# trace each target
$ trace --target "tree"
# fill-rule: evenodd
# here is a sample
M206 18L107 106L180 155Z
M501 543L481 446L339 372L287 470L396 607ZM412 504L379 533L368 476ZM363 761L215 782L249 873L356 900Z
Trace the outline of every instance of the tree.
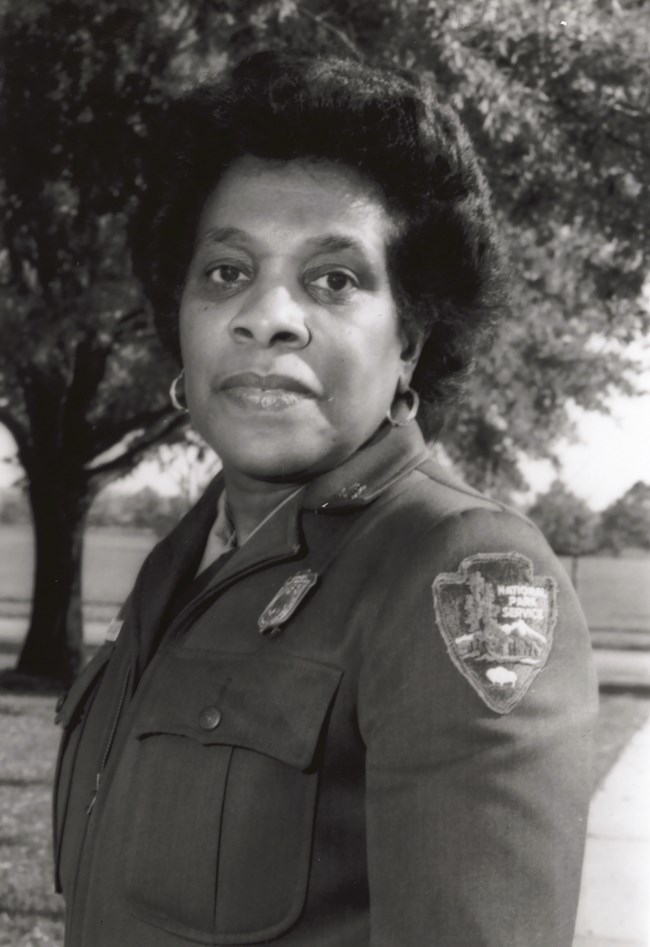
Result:
M634 548L650 550L650 486L640 480L627 490L623 495L604 510L602 514L599 533L600 546L612 551L617 555L626 548Z
M26 473L35 534L36 562L31 620L17 670L70 681L81 661L82 625L80 596L83 523L93 496L105 481L128 469L151 444L178 428L180 420L165 398L173 366L157 347L138 287L130 275L125 225L141 166L146 115L160 96L160 80L169 52L163 38L133 6L108 3L99 6L65 2L8 6L3 25L2 140L3 266L0 377L0 419L15 437L19 460Z
M168 411L164 394L172 369L153 348L149 316L128 265L126 221L142 182L142 159L152 122L164 107L166 92L261 46L358 55L369 60L429 70L442 96L458 107L483 158L512 264L512 317L504 325L491 352L482 354L463 405L451 412L440 438L451 458L476 486L501 491L523 486L520 456L549 456L557 439L571 432L567 404L606 411L608 394L635 390L625 346L648 329L650 314L639 300L648 271L650 216L639 212L641 195L650 187L649 73L647 4L638 0L584 0L572 11L561 0L462 0L356 0L154 0L141 6L126 0L4 0L2 114L5 147L0 194L5 220L1 261L3 289L0 419L12 432L28 479L37 543L34 611L19 668L69 678L80 660L81 622L78 597L81 529L90 498L103 482L128 468L146 447L180 424Z
M551 456L556 439L572 432L566 406L572 402L588 409L606 410L608 396L617 389L629 393L634 370L623 349L648 326L648 313L639 296L648 272L648 218L638 210L638 199L650 186L650 128L644 119L649 99L647 47L650 27L647 4L582 2L569 12L563 3L515 3L462 3L465 27L451 40L448 34L430 55L433 70L456 101L482 154L508 241L513 283L512 318L505 323L492 352L481 359L464 405L449 419L449 452L476 484L491 490L500 485L524 486L517 463L522 452L533 457Z
M529 516L541 530L554 551L557 555L572 557L572 570L571 575L574 588L578 588L578 567L579 557L594 552L597 546L596 535L598 524L598 516L591 510L586 502L575 495L560 480L556 479L547 492L539 497L528 511Z

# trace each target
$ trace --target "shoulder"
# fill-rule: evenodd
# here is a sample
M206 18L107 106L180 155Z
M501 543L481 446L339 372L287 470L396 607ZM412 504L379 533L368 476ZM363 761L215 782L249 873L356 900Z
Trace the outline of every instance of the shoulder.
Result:
M508 713L517 705L542 670L549 689L556 681L558 697L571 691L587 699L592 685L589 654L589 637L581 608L566 572L535 525L515 511L476 492L433 468L415 471L410 483L385 506L383 533L387 540L376 578L382 620L372 630L366 649L371 662L394 668L407 666L410 681L424 681L439 694L448 693L451 702L471 695L496 713Z
M573 621L583 621L579 605L566 571L553 552L540 530L522 514L478 492L433 462L427 461L406 478L402 487L386 505L380 517L383 521L382 532L391 539L384 549L389 571L394 578L392 589L400 608L433 595L437 624L444 624L441 618L452 599L473 594L480 583L499 597L503 610L501 622L533 616L515 613L516 609L534 608L532 599L545 599L551 620L560 600L564 611L570 611Z
M474 489L432 460L426 460L392 489L378 506L375 527L391 537L390 547L395 551L401 550L400 558L404 560L404 550L410 568L415 568L421 559L430 573L431 567L446 570L459 562L462 557L477 553L502 552L514 550L540 557L553 566L561 568L539 529L522 514Z

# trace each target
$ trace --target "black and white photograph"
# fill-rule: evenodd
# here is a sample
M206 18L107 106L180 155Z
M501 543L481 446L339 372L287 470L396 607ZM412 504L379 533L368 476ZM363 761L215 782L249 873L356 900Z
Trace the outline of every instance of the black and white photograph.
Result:
M0 947L650 947L650 1L640 0L0 0Z

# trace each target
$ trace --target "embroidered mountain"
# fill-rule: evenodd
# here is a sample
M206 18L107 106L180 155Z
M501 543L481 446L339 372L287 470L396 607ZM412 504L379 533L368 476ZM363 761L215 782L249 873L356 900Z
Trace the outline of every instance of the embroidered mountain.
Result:
M480 572L473 572L468 580L469 592L465 599L465 619L469 632L453 639L457 652L461 660L512 662L535 665L539 663L546 646L546 638L536 631L521 618L510 624L497 622L497 618L500 610L496 603L493 584L486 582Z

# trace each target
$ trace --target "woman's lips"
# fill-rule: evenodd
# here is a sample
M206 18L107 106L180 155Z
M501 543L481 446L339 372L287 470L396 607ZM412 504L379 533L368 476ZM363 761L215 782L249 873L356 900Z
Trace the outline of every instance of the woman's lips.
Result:
M223 394L229 400L241 406L262 409L282 409L303 403L313 397L298 392L281 389L266 390L248 387L233 387L223 390Z
M315 392L302 382L290 376L275 374L261 375L250 371L229 376L218 386L219 390L231 401L241 406L266 410L277 410L294 406L316 397Z

